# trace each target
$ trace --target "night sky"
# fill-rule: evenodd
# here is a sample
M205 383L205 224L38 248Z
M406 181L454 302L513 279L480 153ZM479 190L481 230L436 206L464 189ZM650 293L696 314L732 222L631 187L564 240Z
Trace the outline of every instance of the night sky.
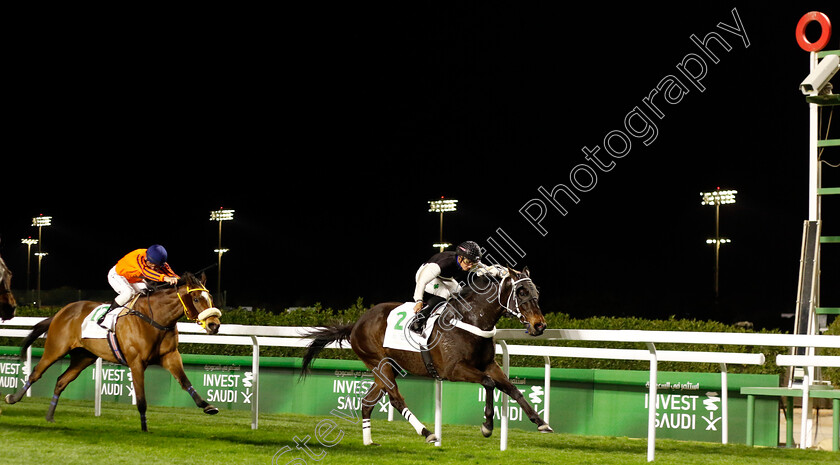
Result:
M38 235L30 220L39 214L53 216L53 225L43 230L42 288L108 289L106 272L125 253L157 243L166 246L175 272L194 271L216 263L218 224L209 220L211 209L235 209L235 219L223 224L222 286L230 304L274 309L313 304L345 308L362 296L365 303L411 300L416 268L437 250L439 216L428 212L428 201L443 196L459 200L457 212L444 214L445 241L477 240L497 262L509 262L490 243L498 243L519 269L527 265L541 291L541 308L583 317L592 315L697 318L792 329L793 321L779 316L795 309L803 221L807 219L807 106L798 86L808 73L808 56L795 41L795 25L807 11L820 10L840 26L837 2L796 2L770 7L758 2L695 3L678 9L639 5L568 7L565 3L419 2L374 5L353 3L335 7L199 12L125 22L81 22L59 28L33 21L31 35L20 40L7 148L2 156L3 206L0 252L15 273L14 288L25 288L26 249L19 239ZM721 247L720 298L714 299L714 249L704 241L714 235L714 208L700 205L700 191L737 189L737 203L721 207L721 235L734 241ZM840 306L840 245L823 253L823 305ZM827 198L823 205L825 235L840 235L840 199ZM726 42L708 45L718 59L716 64L691 41L713 32ZM561 184L572 187L577 203L561 192L554 197L566 212L561 214L544 194ZM685 87L672 87L671 103L651 91L670 76ZM824 186L840 187L840 168L824 167ZM691 82L678 66L691 56L683 71L703 75ZM837 25L827 49L840 48ZM840 164L840 149L823 157ZM215 291L216 271L210 270L208 286ZM812 42L821 34L816 27L806 30ZM838 138L838 114L830 137Z

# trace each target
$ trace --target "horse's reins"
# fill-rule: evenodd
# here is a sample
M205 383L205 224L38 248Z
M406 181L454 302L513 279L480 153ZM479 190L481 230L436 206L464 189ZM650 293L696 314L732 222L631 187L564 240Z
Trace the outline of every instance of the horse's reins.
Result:
M504 282L510 275L503 277L498 287L498 291L497 300L501 308L515 317L517 317L522 324L529 325L519 309L519 306L537 298L534 294L521 301L515 295L517 285L522 282L532 282L531 278L524 278L517 280L511 280L511 291L507 299L507 303L502 303L502 290L504 286ZM452 318L451 324L475 335L486 338L492 338L495 334L495 327L491 330L483 330L473 325L465 323L459 319ZM514 302L514 308L510 306L511 298Z
M211 297L211 307L203 311L194 319L189 316L187 307L180 293L177 293L180 302L181 302L185 317L190 321L194 321L202 327L206 326L205 320L211 316L220 316L221 312L213 306ZM162 331L169 331L176 328L177 322L170 326L164 326L157 322L151 317L132 308L127 311L127 314L136 316L145 321L155 328ZM209 297L209 291L203 287L199 288L190 288L188 284L186 294L189 294L194 291L200 291L207 292ZM152 312L152 307L150 299L153 292L150 292L147 296L150 312Z
M133 315L138 317L148 323L153 327L159 330L164 331L169 331L175 329L176 325L174 324L170 326L164 326L159 323L155 321L150 317L132 308L125 313L128 315Z

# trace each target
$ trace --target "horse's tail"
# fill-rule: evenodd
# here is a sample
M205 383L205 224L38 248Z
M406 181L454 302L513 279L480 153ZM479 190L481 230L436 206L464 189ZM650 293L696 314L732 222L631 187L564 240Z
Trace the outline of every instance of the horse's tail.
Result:
M50 317L46 319L41 321L35 325L29 335L24 338L21 348L21 355L24 356L28 347L37 339L43 334L47 331L54 317Z
M356 323L350 324L341 324L325 327L320 327L304 335L303 337L313 338L306 351L303 357L300 378L304 378L309 371L309 367L311 363L324 348L329 344L336 341L340 344L344 341L349 342L349 338Z

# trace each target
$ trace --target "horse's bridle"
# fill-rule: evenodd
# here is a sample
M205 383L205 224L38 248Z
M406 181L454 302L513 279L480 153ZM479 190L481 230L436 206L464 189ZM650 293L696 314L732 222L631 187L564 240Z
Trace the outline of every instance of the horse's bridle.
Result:
M184 310L185 317L190 321L194 321L202 327L206 329L206 319L212 316L220 317L221 313L213 304L212 297L207 289L202 287L196 288L190 288L188 284L186 294L196 291L206 292L211 306L199 313L194 320L188 314L186 305L180 293L177 294Z
M538 299L538 293L530 277L522 278L515 280L508 275L503 277L499 286L498 301L500 305L506 312L519 319L523 324L526 323L525 318L520 311L520 307L526 303ZM529 297L520 300L516 293L519 283L529 283L522 286L530 284ZM504 304L502 301L502 290L504 286L504 281L509 278L511 279L511 290ZM511 305L511 299L513 302L513 308Z

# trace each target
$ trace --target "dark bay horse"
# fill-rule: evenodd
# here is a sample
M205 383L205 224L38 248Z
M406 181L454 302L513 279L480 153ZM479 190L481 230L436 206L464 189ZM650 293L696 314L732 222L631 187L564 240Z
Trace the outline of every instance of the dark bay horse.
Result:
M496 323L506 312L525 324L530 335L538 336L546 329L546 323L538 303L538 292L526 267L521 273L508 268L504 277L498 279L470 276L474 278L461 294L451 299L437 325L431 331L428 341L434 374L443 380L479 383L486 388L485 421L480 428L485 437L490 437L493 427L493 388L498 389L517 401L532 422L536 424L540 432L552 432L550 426L544 422L519 391L509 380L495 360L495 343L492 337ZM383 303L374 306L353 323L318 328L305 336L314 338L304 355L301 377L305 376L310 364L325 346L335 341L348 341L356 354L375 375L374 382L362 400L362 424L364 445L371 445L370 415L373 408L384 393L389 395L391 405L409 421L419 435L425 436L427 442L434 442L438 440L409 410L396 385L396 374L404 376L406 372L427 377L434 376L418 352L383 347L388 315L401 303ZM457 320L468 325L454 325ZM402 325L408 329L410 322Z
M11 290L11 280L12 274L1 257L0 258L0 321L5 320L9 320L15 316L16 302Z
M142 431L147 431L144 383L144 371L149 364L159 364L169 371L205 413L212 414L218 413L218 409L210 405L196 392L185 374L181 356L178 350L178 333L176 324L180 317L185 315L203 326L208 334L217 334L220 324L220 311L213 306L210 294L204 287L204 280L186 272L177 285L162 285L137 299L132 309L118 320L115 331L121 352L131 372ZM66 354L70 353L70 366L57 380L52 400L46 416L47 421L53 422L54 412L61 393L84 369L96 361L97 357L110 362L118 362L106 339L82 338L81 330L82 322L101 303L86 301L79 301L67 305L50 318L38 323L23 342L22 353L42 334L47 332L43 356L33 370L24 386L15 393L6 396L5 401L10 404L20 401L28 388L41 377L45 370Z

